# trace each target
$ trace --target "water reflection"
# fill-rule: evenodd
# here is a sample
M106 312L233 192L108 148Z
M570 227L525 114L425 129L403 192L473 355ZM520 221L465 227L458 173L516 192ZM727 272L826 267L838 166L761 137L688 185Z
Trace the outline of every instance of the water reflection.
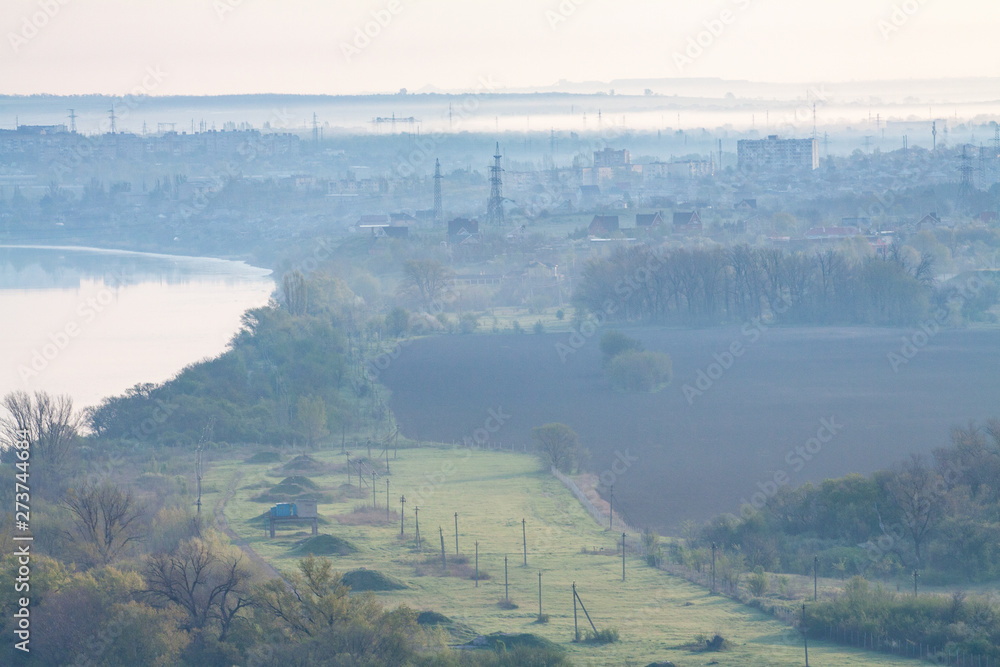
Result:
M265 304L274 287L267 270L232 261L92 249L0 246L0 308L4 321L0 334L5 363L0 366L0 396L13 389L38 390L70 394L78 406L93 405L106 395L118 393L138 382L160 382L170 378L186 365L221 353L237 329L244 310Z

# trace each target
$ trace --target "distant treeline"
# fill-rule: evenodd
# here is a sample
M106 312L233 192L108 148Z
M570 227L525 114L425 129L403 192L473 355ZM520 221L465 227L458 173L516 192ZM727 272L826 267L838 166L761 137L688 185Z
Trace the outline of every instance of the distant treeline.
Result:
M773 317L776 322L794 324L913 325L943 308L950 315L957 306L964 317L976 319L998 300L995 285L955 298L953 291L933 288L933 262L930 255L917 256L912 250L894 246L881 255L851 254L843 250L808 253L741 245L728 248L664 250L647 246L635 246L619 250L608 258L589 261L573 299L578 307L604 320L649 323L674 323L700 326L750 321L754 318Z

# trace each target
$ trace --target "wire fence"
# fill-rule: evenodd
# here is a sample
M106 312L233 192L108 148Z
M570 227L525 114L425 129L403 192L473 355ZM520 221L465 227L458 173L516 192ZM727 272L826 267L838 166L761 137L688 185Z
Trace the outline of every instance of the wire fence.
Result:
M807 628L809 637L880 653L953 667L1000 667L1000 658L987 654L971 653L952 647L936 647L926 643L891 638L844 627L827 626L823 628ZM653 561L658 569L708 588L746 605L757 608L791 626L802 629L802 615L793 607L780 604L769 604L752 594L741 581L719 577L714 581L710 570L702 571L690 568L680 564L659 560ZM564 484L599 525L609 525L608 513L597 507L572 479L553 467L552 474ZM646 559L648 555L642 541L638 537L626 539L625 551ZM621 521L622 531L639 537L643 532L621 520L616 511L615 522Z

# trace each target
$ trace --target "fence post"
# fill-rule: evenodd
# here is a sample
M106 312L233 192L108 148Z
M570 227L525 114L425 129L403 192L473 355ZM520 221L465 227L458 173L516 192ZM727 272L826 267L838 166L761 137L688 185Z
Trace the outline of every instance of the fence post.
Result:
M538 574L538 586L539 608L539 614L538 619L540 623L542 619L542 574L540 571Z
M505 555L505 600L509 600L508 576L508 558L506 554Z

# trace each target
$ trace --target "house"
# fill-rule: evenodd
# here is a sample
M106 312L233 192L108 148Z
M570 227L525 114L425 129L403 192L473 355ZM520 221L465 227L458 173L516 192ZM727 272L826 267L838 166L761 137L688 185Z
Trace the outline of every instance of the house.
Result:
M418 221L414 216L404 212L400 212L398 213L390 213L390 220L393 225L409 225Z
M619 217L616 215L595 215L588 228L588 234L592 236L604 236L619 231Z
M384 235L388 238L396 238L403 239L408 238L408 233L409 227L404 225L393 225L383 228Z
M686 233L701 233L703 226L698 210L693 211L682 211L674 212L673 217L673 226L675 232Z
M403 239L408 238L408 233L409 227L405 225L392 225L384 223L376 224L360 224L357 226L358 230L370 230L373 238L392 238Z
M842 217L841 226L848 227L867 228L871 226L871 219L868 217Z
M901 231L910 234L916 233L920 231L935 229L944 226L948 226L941 219L936 212L932 212L915 221L911 221L901 225Z
M601 196L601 191L599 187L595 185L581 185L577 191L577 205L583 208L597 204Z
M652 229L662 227L663 221L660 212L648 214L636 214L636 228L641 228Z
M479 241L479 225L478 221L465 218L456 218L448 222L448 241L453 244L474 243Z
M849 226L835 226L833 227L818 227L809 229L805 234L806 240L821 241L826 241L846 239L852 238L860 235L860 231L857 227Z
M358 226L383 225L387 225L392 223L388 214L383 213L381 214L369 214L361 215L359 219Z
M756 211L757 209L757 201L755 198L745 199L747 198L741 200L734 206L734 210L743 212Z

